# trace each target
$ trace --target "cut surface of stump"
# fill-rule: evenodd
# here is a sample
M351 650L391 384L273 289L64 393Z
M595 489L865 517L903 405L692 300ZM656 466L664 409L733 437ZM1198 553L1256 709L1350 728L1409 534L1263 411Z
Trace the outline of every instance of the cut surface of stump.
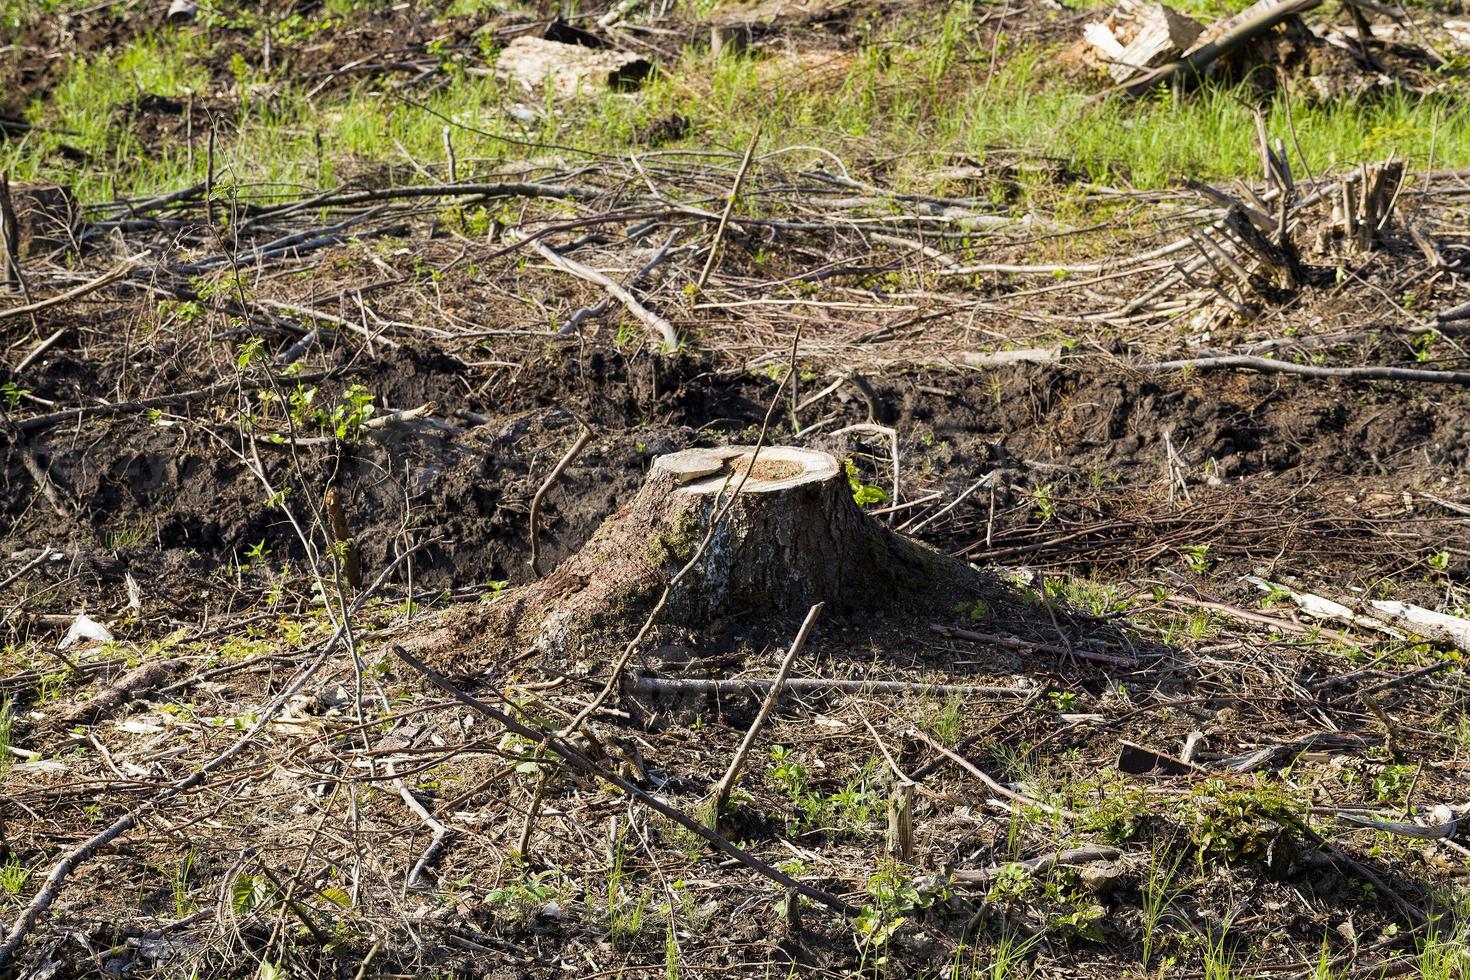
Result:
M677 452L656 458L642 488L595 532L589 541L542 580L514 590L436 639L425 638L427 646L457 646L473 660L469 646L518 654L530 647L549 653L578 653L619 645L633 637L668 585L709 540L698 560L672 589L658 623L698 634L711 632L728 623L785 620L821 600L834 610L883 608L913 596L975 583L977 576L968 566L895 533L859 510L840 462L825 451L789 446L730 446ZM447 648L434 656L448 667L456 654Z

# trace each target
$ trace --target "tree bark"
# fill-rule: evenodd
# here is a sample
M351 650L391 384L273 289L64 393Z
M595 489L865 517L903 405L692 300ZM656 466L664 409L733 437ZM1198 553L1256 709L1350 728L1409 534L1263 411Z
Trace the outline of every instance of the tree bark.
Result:
M865 515L856 505L845 473L833 455L804 448L734 446L682 451L656 459L641 490L597 530L587 544L540 581L523 586L413 642L412 646L449 669L474 670L476 660L535 649L545 653L579 655L628 641L681 568L700 557L672 591L659 623L699 633L745 618L783 619L823 601L838 610L882 607L932 589L940 579L953 586L977 577L969 566L902 537Z

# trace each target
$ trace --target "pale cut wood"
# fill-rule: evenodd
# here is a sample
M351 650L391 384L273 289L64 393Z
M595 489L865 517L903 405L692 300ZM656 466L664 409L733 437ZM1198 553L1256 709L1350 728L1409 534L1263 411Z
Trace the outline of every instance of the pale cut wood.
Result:
M648 61L636 55L613 50L602 50L529 36L515 38L503 51L495 63L495 73L531 91L549 88L557 98L594 95L606 90L634 87L643 81L652 70Z
M1194 43L1205 28L1199 22L1162 4L1155 4L1144 9L1137 34L1124 48L1108 71L1114 81L1121 83L1177 57Z

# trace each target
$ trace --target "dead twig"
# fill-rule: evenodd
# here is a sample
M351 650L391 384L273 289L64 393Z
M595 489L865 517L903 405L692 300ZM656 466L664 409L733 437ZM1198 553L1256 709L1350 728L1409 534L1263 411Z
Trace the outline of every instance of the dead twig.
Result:
M795 879L735 845L703 824L620 776L599 766L574 745L551 732L534 728L469 695L395 644L389 647L393 653L420 673L435 687L515 734L539 743L544 741L549 750L556 752L566 763L586 775L615 786L630 798L691 831L720 850L766 877L845 916L853 916L857 910L832 894Z
M737 749L726 771L713 790L713 801L710 811L710 820L716 823L727 802L730 793L757 735L779 700L795 658L804 645L809 633L823 609L824 603L818 602L811 607L783 661L762 705Z
M935 740L920 729L911 728L908 734L919 739L959 766L994 792L1011 802L1040 809L1044 812L1070 820L1076 820L1078 815L1069 810L1053 806L1007 788L981 770L971 762Z
M0 309L0 321L26 316L72 301L104 287L123 278L134 267L134 260L127 260L102 275L54 296L21 306Z
M781 688L787 693L809 693L832 691L855 695L888 694L908 694L938 696L1028 696L1036 692L1033 688L895 681L834 678L796 678L786 680ZM660 678L639 675L630 682L630 690L646 694L691 694L723 696L740 695L757 697L771 690L777 681L771 678L708 679L696 678Z
M637 319L659 335L665 352L672 353L679 348L679 339L677 331L669 321L646 308L626 289L602 273L556 252L539 239L526 239L535 251L556 268L602 287L617 300Z
M1293 374L1312 378L1357 381L1377 380L1470 385L1470 371L1442 371L1379 366L1336 367L1300 364L1247 355L1222 355L1132 365L1135 370L1150 373L1166 373L1189 369L1202 370L1235 369L1251 370L1267 373Z
M696 292L703 290L707 282L717 256L733 210L737 203L741 188L753 158L753 153L760 139L762 123L758 122L747 146L732 187L726 199L706 261L696 282Z
M432 832L431 842L410 871L406 884L409 889L417 889L423 872L434 862L456 833L440 821L413 795L402 778L398 776L392 757L385 761L385 769L406 805Z
M1017 870L1033 873L1041 873L1056 867L1073 867L1094 862L1114 860L1122 855L1122 851L1114 847L1102 845L1089 845L1080 847L1060 850L1024 860L993 865L985 868L956 871L951 878L952 883L967 885L986 885L1003 874Z
M568 466L577 458L594 435L593 429L579 417L568 412L580 427L579 435L537 490L531 502L529 520L530 554L530 564L534 573L538 578L545 576L540 566L539 541L541 503L546 494L554 485Z
M940 635L993 645L1009 649L1050 654L1087 660L1100 663L1124 666L1137 666L1136 660L1124 657L1017 638L975 632L960 628L933 624L930 629Z

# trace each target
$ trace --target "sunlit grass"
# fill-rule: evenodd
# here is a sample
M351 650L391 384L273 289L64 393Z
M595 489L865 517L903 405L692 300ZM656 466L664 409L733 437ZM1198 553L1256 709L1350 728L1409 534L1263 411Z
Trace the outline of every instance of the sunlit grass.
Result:
M768 148L798 144L821 147L855 163L875 159L890 161L887 179L900 188L929 185L928 173L957 155L980 160L996 153L1050 158L1084 181L1146 189L1174 186L1183 178L1214 180L1255 176L1259 167L1249 90L1216 86L1177 97L1166 91L1137 101L1094 99L1103 86L1058 70L1055 49L992 50L969 5L955 4L939 15L924 12L865 27L865 42L853 51L724 56L690 48L636 93L609 93L574 104L553 104L450 64L448 84L411 102L368 84L307 100L306 84L233 61L234 84L224 94L217 78L207 100L235 102L218 124L216 162L220 184L258 195L335 184L362 174L411 182L444 172L444 128L449 126L463 177L510 160L546 154L543 143L617 154L636 150L636 135L675 113L691 123L674 147L739 149L762 122ZM144 95L204 99L210 83L205 35L194 31L147 35L123 51L76 62L46 100L30 107L29 121L49 128L0 145L0 164L16 176L68 182L85 201L170 190L203 179L208 120L197 113L193 151L180 139L145 148L133 131L129 109ZM1315 172L1394 154L1422 167L1470 165L1470 100L1459 97L1464 81L1447 77L1445 94L1424 99L1402 91L1323 103L1276 96L1262 106L1271 132L1286 140L1296 167ZM1067 192L1052 173L1019 176L1026 196L1052 206ZM369 0L340 0L332 10L345 15ZM63 146L87 154L81 165L63 155Z

